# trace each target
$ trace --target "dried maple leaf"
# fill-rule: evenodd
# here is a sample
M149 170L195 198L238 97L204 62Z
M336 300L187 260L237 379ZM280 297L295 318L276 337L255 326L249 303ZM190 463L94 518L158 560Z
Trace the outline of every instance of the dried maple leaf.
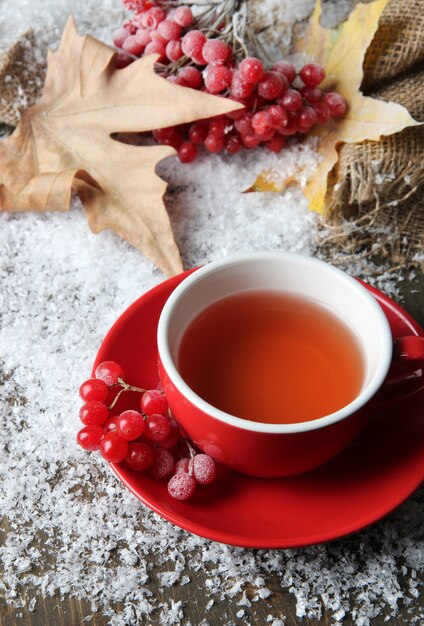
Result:
M325 68L326 77L321 86L325 90L336 90L347 100L349 108L345 117L340 120L332 120L322 126L318 127L308 135L317 137L317 147L321 158L313 174L307 182L304 191L310 202L310 209L320 213L326 210L326 195L328 186L337 182L331 175L338 160L338 146L343 143L358 143L364 140L378 141L381 137L397 133L406 127L418 124L403 106L392 102L388 103L364 96L360 90L363 77L363 59L377 29L379 17L389 0L379 0L366 4L357 4L348 20L335 29L326 29L320 25L321 9L321 0L317 0L304 37L296 44L295 51L303 53ZM281 191L285 187L284 179L281 185L273 184L273 191ZM256 190L261 190L261 180L257 179L253 185ZM261 178L271 178L263 173Z
M145 57L120 70L114 68L115 51L90 36L79 37L72 18L68 19L58 51L49 54L47 75L42 95L36 105L24 111L14 134L0 143L0 209L10 212L68 210L72 191L78 194L85 209L91 229L96 233L105 229L112 229L140 250L166 274L175 274L183 268L163 201L166 183L155 174L155 166L162 159L176 152L168 146L134 146L118 142L110 136L114 133L144 132L230 112L240 107L237 103L172 84L156 75L153 68L157 55Z

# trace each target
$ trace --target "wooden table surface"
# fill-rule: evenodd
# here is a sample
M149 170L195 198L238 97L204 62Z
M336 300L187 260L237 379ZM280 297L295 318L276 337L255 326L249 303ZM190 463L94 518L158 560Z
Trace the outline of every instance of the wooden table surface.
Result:
M162 597L165 591L157 585L157 576L151 578L148 586L152 592L162 599L182 600L184 608L184 617L183 624L190 622L192 626L198 626L206 615L210 626L229 624L244 624L267 625L267 615L284 616L284 626L292 626L298 624L309 626L328 625L332 623L331 615L325 612L320 620L296 619L294 596L287 591L282 591L278 578L271 579L270 588L273 593L268 599L253 603L251 608L244 607L245 615L241 620L235 615L241 608L233 601L216 602L211 610L205 613L205 607L209 599L203 592L207 572L190 572L190 583L181 587L177 585L166 590L166 598ZM12 626L16 624L24 626L71 626L88 623L94 626L104 626L109 623L109 618L99 613L93 615L90 621L83 621L84 617L92 615L90 603L74 598L68 598L64 600L54 597L44 599L33 592L29 592L25 599L28 603L33 596L37 598L35 609L32 613L27 608L17 609L0 603L0 626ZM399 283L403 307L424 327L424 275L420 274L411 286L409 279ZM372 626L405 626L412 623L411 609L401 608L396 618L382 615L372 620ZM424 593L415 599L413 612L417 616L424 611ZM143 622L145 624L160 623L158 614ZM344 626L354 625L353 620L349 617L342 622ZM343 544L343 539L332 544L333 551ZM1 530L7 531L7 521L0 529L0 541L2 535ZM419 497L424 502L424 492L422 488Z

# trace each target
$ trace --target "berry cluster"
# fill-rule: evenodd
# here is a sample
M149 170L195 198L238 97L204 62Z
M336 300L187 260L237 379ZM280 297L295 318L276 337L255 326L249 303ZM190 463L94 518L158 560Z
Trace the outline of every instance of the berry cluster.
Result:
M107 461L115 463L125 462L128 467L136 471L148 471L149 475L158 480L168 479L168 491L171 496L179 500L187 500L193 496L197 485L209 485L216 479L216 466L214 460L207 455L197 453L190 442L181 433L179 426L170 414L166 398L160 390L147 390L132 386L124 381L124 371L120 365L112 361L105 361L96 368L95 377L83 382L78 393L84 402L80 410L79 415L84 427L78 432L77 441L82 448L91 451L98 450ZM141 411L127 410L113 416L109 413L116 404L121 394L126 391L136 391L142 394L140 404ZM118 390L109 407L107 403L111 390Z
M343 97L335 92L324 93L319 87L325 76L324 68L312 63L303 66L298 74L291 63L281 60L267 69L258 57L246 56L246 47L238 44L240 37L233 38L233 21L227 16L220 16L210 27L200 28L205 21L194 17L189 6L173 6L169 3L140 0L123 0L124 6L135 13L114 35L114 43L120 50L117 61L119 67L125 66L135 58L154 53L159 55L158 71L173 83L229 98L244 105L244 109L228 115L180 126L152 131L157 143L169 145L175 148L181 161L186 163L195 160L200 146L213 153L224 151L231 155L243 148L251 149L261 145L276 153L282 150L288 136L305 134L318 124L325 124L331 118L340 118L346 113L347 105Z

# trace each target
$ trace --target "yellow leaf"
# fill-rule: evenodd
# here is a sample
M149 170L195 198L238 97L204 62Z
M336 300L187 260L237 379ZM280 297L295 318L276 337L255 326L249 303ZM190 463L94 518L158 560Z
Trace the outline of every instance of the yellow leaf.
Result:
M95 232L112 229L140 250L166 274L176 274L183 268L163 200L166 183L155 174L155 166L162 159L176 152L168 146L135 146L121 143L112 138L113 133L142 132L187 123L193 120L224 114L241 107L232 101L175 85L155 74L154 69L155 55L139 59L124 69L116 70L114 64L115 51L90 36L79 37L71 17L65 28L59 49L48 56L48 71L41 99L32 107L22 113L21 120L13 135L0 143L0 209L13 212L32 211L68 210L72 190L78 194L85 209L91 229Z
M320 213L326 210L325 200L328 186L332 184L331 177L332 171L338 160L338 147L344 143L359 143L365 140L379 141L381 137L397 133L407 127L419 124L410 115L405 107L392 102L387 103L363 95L360 90L363 77L363 59L378 27L378 20L389 0L376 0L370 3L356 5L348 20L335 29L326 29L320 25L321 9L321 0L317 0L304 37L296 44L295 51L306 55L325 68L326 77L320 87L327 91L336 91L344 97L348 104L348 111L344 118L339 120L331 120L324 125L318 127L308 135L317 138L317 147L320 159L314 172L307 182L304 191L310 202L310 209ZM281 191L284 187L284 179L281 184L274 184L273 191ZM255 180L254 187L261 188Z

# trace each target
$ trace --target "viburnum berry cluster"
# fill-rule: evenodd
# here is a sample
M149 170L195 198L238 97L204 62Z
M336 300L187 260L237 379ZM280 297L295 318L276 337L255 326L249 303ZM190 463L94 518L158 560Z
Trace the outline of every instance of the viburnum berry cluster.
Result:
M209 485L216 479L217 471L215 461L206 454L197 453L193 445L181 432L179 425L171 415L164 394L158 389L148 390L133 386L125 382L123 368L115 361L105 361L96 368L95 377L87 380L80 385L79 393L84 403L80 409L79 415L84 427L77 433L77 441L82 448L89 451L100 450L101 455L108 461L114 463L124 462L133 471L146 471L156 480L168 480L168 491L171 496L179 500L187 500L193 496L197 485ZM116 415L112 414L121 394L128 391L135 391L141 393L140 410L126 410ZM116 393L109 406L106 404L112 391Z
M257 39L250 29L246 0L216 0L210 3L188 0L183 6L176 1L123 0L123 4L132 14L113 35L114 45L121 50L117 57L117 67L124 67L138 57L155 53L159 55L157 71L173 83L229 98L243 104L245 109L226 115L179 126L154 130L153 135L158 143L169 145L175 148L181 161L187 163L195 159L201 146L211 153L224 152L235 155L241 148L249 149L262 146L275 153L282 151L288 137L305 135L316 126L341 117L346 113L347 103L341 95L335 92L324 93L319 87L325 77L325 70L317 64L308 63L297 72L293 64L281 59L267 68L260 58L261 49ZM249 48L257 55L251 55Z

